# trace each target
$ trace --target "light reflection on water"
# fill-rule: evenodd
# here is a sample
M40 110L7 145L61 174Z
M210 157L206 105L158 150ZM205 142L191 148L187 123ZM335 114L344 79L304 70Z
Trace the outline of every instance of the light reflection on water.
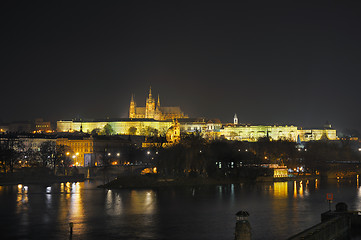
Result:
M253 239L284 239L320 221L320 214L328 209L326 198L326 193L334 193L335 202L344 201L349 205L349 209L361 210L361 189L357 178L350 181L341 181L327 182L318 180L262 183L252 184L234 184L218 186L207 186L168 188L155 190L144 189L136 190L106 190L96 188L96 184L90 182L80 183L62 183L49 186L34 185L26 186L21 185L0 187L0 211L4 217L0 217L0 229L6 238L67 239L69 235L69 222L74 222L73 239L95 239L104 238L127 239L233 239L235 221L234 214L241 209L250 212L250 221L253 231Z

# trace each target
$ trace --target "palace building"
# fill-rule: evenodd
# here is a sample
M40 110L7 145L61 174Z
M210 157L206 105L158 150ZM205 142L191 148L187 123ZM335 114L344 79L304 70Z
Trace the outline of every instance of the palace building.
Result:
M156 104L156 100L152 97L151 89L150 87L148 98L146 99L146 103L145 107L137 107L134 98L132 94L129 110L129 118L131 119L138 118L143 118L158 120L168 120L175 119L188 118L181 110L179 106L173 107L161 107L160 104L160 99L158 94L158 99Z
M171 132L174 127L174 122L177 122L177 130L179 127L179 132L186 133L197 133L207 139L211 139L224 138L230 140L255 142L262 138L268 138L274 140L287 140L295 142L299 140L303 142L323 140L323 139L334 140L338 139L336 132L329 124L321 128L306 129L292 125L262 125L240 124L235 113L233 123L222 123L219 119L190 118L181 111L180 107L161 107L160 103L159 94L157 101L153 98L151 89L150 87L148 96L146 100L145 107L137 107L133 95L132 95L129 108L129 118L117 119L89 120L90 121L74 120L57 121L57 132L72 132L76 131L88 133L94 132L99 132L106 128L112 129L112 134L125 135L152 136L156 135L160 136L164 136Z

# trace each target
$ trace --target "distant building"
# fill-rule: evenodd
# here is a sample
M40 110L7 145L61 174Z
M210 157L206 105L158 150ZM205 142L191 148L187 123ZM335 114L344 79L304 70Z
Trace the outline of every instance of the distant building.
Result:
M27 121L15 121L17 122L12 122L8 124L8 132L17 133L31 133L33 129L32 124L31 122Z
M56 142L56 137L55 135L29 134L27 135L19 135L18 138L24 145L25 149L31 149L35 152L41 151L40 150L40 148L43 143L48 141L55 142Z
M102 158L106 158L111 159L110 164L114 164L117 165L124 161L124 156L121 155L124 154L124 147L129 145L131 141L115 136L100 136L92 137L87 135L81 136L82 135L76 136L69 136L57 139L56 142L57 145L62 145L67 146L67 150L66 154L72 158L74 166L88 167L95 166L102 164Z
M175 144L179 143L180 139L181 139L180 126L179 122L178 121L174 121L172 126L168 129L165 135L165 138L166 142L160 141L156 141L158 140L164 140L161 138L154 138L157 139L155 142L153 137L150 141L150 139L146 139L146 141L142 143L142 147L144 148L155 147L169 147L174 145Z
M99 121L95 120L91 121L87 121L65 120L57 121L57 132L68 132L81 131L85 133L90 133L93 131L99 131L103 130L106 125L109 124L114 132L114 134L125 135L148 135L150 131L155 129L161 134L165 134L172 125L172 120L164 121L157 121L153 119L109 119L107 120L101 120Z
M238 119L236 115L235 115L233 124L224 124L220 130L220 135L224 137L229 140L249 141L252 142L258 141L259 138L264 138L266 137L272 140L287 140L295 142L303 142L325 140L337 140L336 130L332 128L331 124L327 123L323 128L305 129L296 126L290 125L261 125L239 124L235 124L238 123Z
M9 127L8 124L2 123L0 125L0 133L5 133L9 131Z
M227 124L229 125L224 125L222 129L220 129L220 135L223 135L226 139L231 140L248 141L253 142L258 141L259 138L263 138L267 137L274 140L281 140L281 139L293 141L297 141L298 132L296 126L281 126L275 125L271 126L263 125L249 125L241 124L243 125Z
M38 133L47 133L52 132L51 123L48 121L43 121L43 119L41 118L39 118L35 120L34 125L34 131Z
M15 121L7 123L1 123L0 126L0 133L6 133L4 132L13 133L48 133L53 132L51 127L51 123L47 121L45 121L41 118L39 118L34 121Z
M73 164L76 166L89 166L93 165L94 161L94 156L92 156L93 152L94 141L93 138L89 137L73 137L71 138L60 138L56 139L56 144L59 145L68 146L67 150L66 155L70 156L73 160Z
M338 138L336 134L336 130L334 129L321 129L323 128L317 129L303 129L301 128L297 130L301 141L304 142L312 141L327 140L337 140Z
M129 110L129 118L132 119L142 119L147 118L145 119L165 120L178 119L183 118L187 118L187 116L181 111L180 107L161 107L160 104L160 99L158 94L158 99L156 104L156 100L152 97L151 89L150 87L148 98L146 99L146 103L145 107L137 107L134 98L132 94Z

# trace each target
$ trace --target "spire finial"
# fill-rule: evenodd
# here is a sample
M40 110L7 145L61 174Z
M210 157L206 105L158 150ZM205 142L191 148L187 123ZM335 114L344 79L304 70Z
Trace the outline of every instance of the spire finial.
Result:
M149 98L151 99L152 98L151 87L150 85L149 94Z

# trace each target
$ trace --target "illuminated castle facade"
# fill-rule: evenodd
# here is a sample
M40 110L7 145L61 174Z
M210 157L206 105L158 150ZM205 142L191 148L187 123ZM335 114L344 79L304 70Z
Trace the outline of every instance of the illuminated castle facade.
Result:
M132 94L129 110L129 118L131 119L135 119L139 118L143 119L145 118L149 119L162 120L169 120L174 119L189 118L181 111L180 107L161 107L160 104L159 94L157 101L152 97L151 89L150 87L148 98L146 99L146 103L145 107L137 107L134 98Z
M254 142L266 137L273 140L285 140L306 142L309 141L316 141L325 139L332 140L337 140L336 130L329 125L319 128L304 129L293 125L262 125L240 124L236 113L233 119L233 123L222 123L217 119L193 118L189 118L181 111L180 107L161 107L159 95L157 101L153 98L150 87L148 97L146 100L145 107L137 107L132 94L129 110L129 118L121 119L110 119L85 121L67 120L57 122L57 132L69 132L80 131L90 133L95 130L100 131L106 126L111 127L113 134L128 135L153 136L156 135L164 136L174 132L193 133L197 133L208 139L224 138L230 140ZM173 128L176 122L177 128Z

